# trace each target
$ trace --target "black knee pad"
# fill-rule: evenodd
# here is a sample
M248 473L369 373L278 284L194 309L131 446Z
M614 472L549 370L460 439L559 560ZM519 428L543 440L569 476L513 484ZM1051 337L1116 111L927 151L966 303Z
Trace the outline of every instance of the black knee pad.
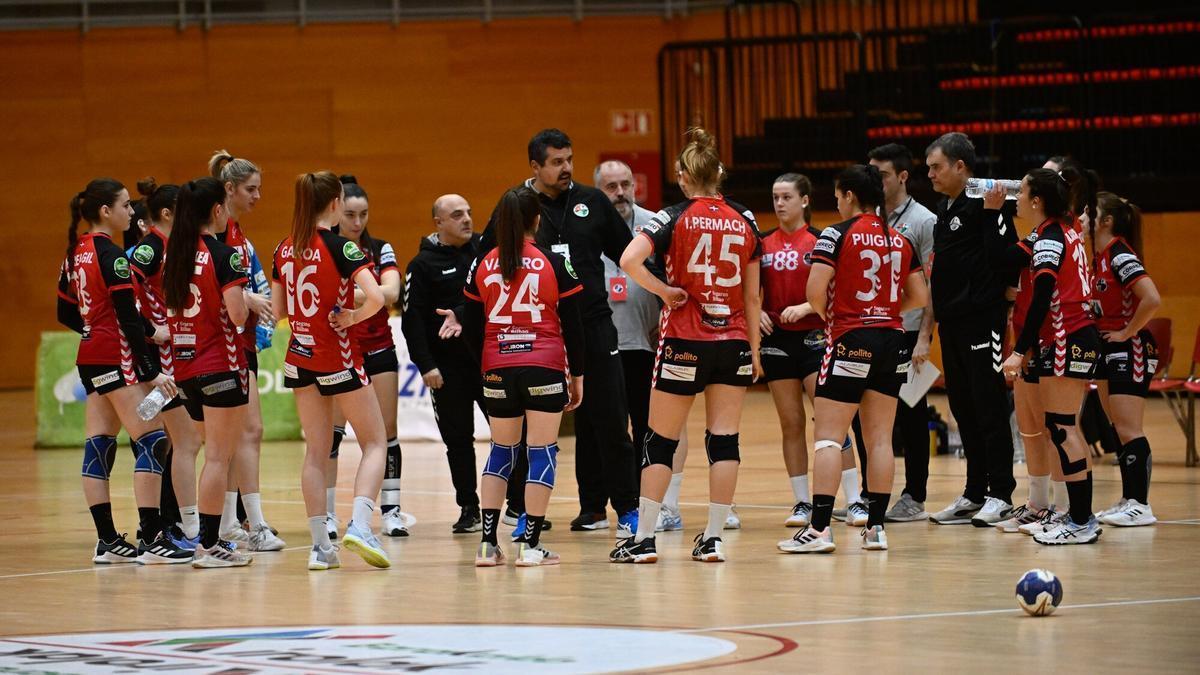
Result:
M659 464L671 467L676 449L679 443L678 439L669 439L658 434L651 430L646 435L643 445L643 456L642 466L647 467L655 464Z
M1068 433L1067 428L1076 427L1076 419L1074 415L1048 412L1045 415L1045 425L1050 439L1056 449L1064 476L1074 474L1087 469L1087 460L1086 456L1077 461L1070 461L1064 447Z
M721 435L715 435L710 432L706 431L705 436L705 446L710 466L720 461L740 461L739 444L739 434Z

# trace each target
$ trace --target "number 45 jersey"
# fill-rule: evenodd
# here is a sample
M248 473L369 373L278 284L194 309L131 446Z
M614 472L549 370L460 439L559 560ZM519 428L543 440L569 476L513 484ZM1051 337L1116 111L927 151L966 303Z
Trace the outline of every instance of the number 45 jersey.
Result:
M827 310L830 339L835 340L848 331L859 328L882 328L903 329L900 310L903 281L910 273L921 269L920 262L907 238L894 228L885 228L882 220L873 214L863 214L853 219L825 227L811 254L813 262L829 265L835 269L833 280L829 287L829 304Z
M466 299L483 304L485 323L482 362L483 372L500 368L521 367L538 367L567 372L566 350L558 310L558 300L580 293L583 288L567 259L526 240L521 255L521 264L510 281L505 284L500 266L499 248L494 248L477 260L469 272L463 292Z
M665 306L662 315L662 337L702 341L747 339L742 283L742 272L749 263L758 260L762 253L759 235L752 211L718 196L695 198L666 208L655 215L639 234L650 239L665 268L668 284L686 291L688 298L683 307L673 310Z

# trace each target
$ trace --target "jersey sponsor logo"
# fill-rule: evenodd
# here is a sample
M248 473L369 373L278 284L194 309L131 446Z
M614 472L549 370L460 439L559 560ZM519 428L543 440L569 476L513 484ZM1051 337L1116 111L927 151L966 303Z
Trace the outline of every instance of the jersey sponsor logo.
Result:
M312 350L304 346L293 340L289 346L288 351L305 358L312 358L313 354Z
M494 383L502 383L503 379L500 375L493 373L486 373L483 378L485 382Z
M736 375L740 376L751 375L753 374L753 368L752 364L746 364L738 367Z
M1035 243L1034 250L1036 252L1044 252L1048 251L1060 254L1064 251L1064 247L1063 243L1054 240L1046 239L1040 239Z
M863 348L847 349L846 344L838 342L836 349L837 356L854 359L869 361L873 358L873 354L870 350Z
M663 363L661 370L661 377L666 380L683 381L690 382L695 380L697 371L697 367L693 366L684 366L668 363Z
M526 389L531 396L544 396L562 393L564 391L564 387L563 383L556 383L551 385L533 386Z
M670 215L664 210L660 210L642 227L642 231L651 234L657 233L666 223L670 221Z
M870 371L871 364L849 361L835 360L832 365L832 375L846 377L861 379L867 378Z
M496 399L503 399L507 398L505 390L501 389L496 389L487 387L483 387L483 394L485 398Z
M685 351L675 351L671 345L667 345L664 349L664 356L667 360L676 361L689 362L694 363L699 361L699 357L692 353Z
M202 387L201 391L206 396L213 396L220 393L240 388L239 382L235 379L225 379Z
M826 238L822 238L815 243L813 250L814 253L824 253L832 255L834 253L836 245L834 241Z
M133 256L134 260L143 265L149 264L153 261L154 255L154 250L149 244L141 244L134 249Z
M949 229L952 231L956 231L962 227L962 223L958 216L954 216L951 220L949 224Z
M1034 267L1048 265L1058 267L1061 263L1061 254L1051 251L1043 251L1037 253L1033 256L1032 263Z
M230 256L229 263L232 269L236 272L241 273L245 273L246 271L241 253L235 250Z
M1139 262L1136 256L1130 253L1121 253L1113 257L1112 261L1112 265L1114 268L1118 268L1127 263L1134 262Z
M329 386L347 382L354 378L354 374L349 370L345 370L331 374L321 375L316 378L317 383L322 385Z
M709 303L701 303L701 309L708 315L714 317L727 317L731 315L731 310L729 306L725 304Z
M1105 356L1106 363L1110 363L1114 361L1123 360L1127 360L1129 356L1127 352L1113 352L1115 353L1110 353Z
M283 365L283 370L285 377L292 378L298 378L298 370L296 366L292 364L285 361Z
M364 259L365 255L359 246L353 242L347 241L343 246L343 253L346 258L351 261L359 261Z
M896 371L897 374L906 374L910 371L911 361L905 361L897 366Z
M820 238L830 240L835 242L839 240L842 234L841 231L833 227L828 227L820 232Z
M970 348L971 351L978 351L986 349L989 347L989 343L986 342L978 345L971 345Z
M1082 362L1074 361L1070 363L1069 368L1070 372L1077 373L1089 373L1093 368L1095 364L1088 362Z
M447 275L452 274L457 271L457 267L453 267L440 271L443 276Z
M121 278L126 279L130 278L129 263L128 259L122 256L115 259L113 265L113 270L116 275Z
M315 347L315 339L312 335L300 333L297 333L293 336L297 343L307 347Z
M1097 289L1101 292L1107 291L1108 287L1107 281L1103 278L1097 279Z
M497 335L497 340L500 342L507 342L520 341L531 342L536 340L536 334L529 332L517 332L502 332Z
M381 248L380 263L383 264L396 264L396 257L393 249L390 244L386 244Z
M784 357L788 356L787 352L782 349L775 347L764 347L760 349L760 355L763 356Z
M589 215L590 211L586 204L578 204L574 206L573 211L574 215L580 218L585 218Z
M172 335L172 342L174 345L187 346L193 346L197 344L197 337L195 334L185 333L176 333Z
M185 348L177 348L173 349L174 359L184 361L194 359L196 351L194 347L187 347Z
M578 280L578 277L569 259L564 257L564 267L572 279Z
M117 382L121 379L121 374L119 370L115 370L93 378L91 379L94 388L98 388Z

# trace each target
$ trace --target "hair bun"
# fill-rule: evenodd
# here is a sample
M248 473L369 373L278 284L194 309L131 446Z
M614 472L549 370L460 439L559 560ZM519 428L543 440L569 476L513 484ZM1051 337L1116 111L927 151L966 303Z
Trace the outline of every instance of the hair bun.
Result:
M136 188L138 193L146 197L150 196L159 188L155 178L151 176L137 181Z
M687 139L690 143L694 143L702 149L715 148L716 144L715 139L711 134L701 127L696 126L688 129L685 135Z
M357 180L355 176L351 174L344 174L340 176L339 181L343 184L358 184Z

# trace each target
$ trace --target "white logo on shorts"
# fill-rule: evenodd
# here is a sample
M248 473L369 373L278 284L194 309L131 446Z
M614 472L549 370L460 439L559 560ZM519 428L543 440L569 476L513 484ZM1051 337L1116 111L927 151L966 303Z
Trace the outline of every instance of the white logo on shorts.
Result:
M562 382L550 385L529 387L527 390L531 396L543 396L562 393L564 390L564 386Z
M505 390L499 389L495 389L484 387L483 390L483 394L485 398L498 399L506 399L506 394Z
M753 373L753 368L752 364L746 364L739 367L736 372L737 376L752 375Z
M121 375L119 371L114 370L98 377L92 378L92 383L95 388L99 388L112 383L119 381L121 377Z
M897 366L896 371L897 374L905 374L909 372L911 364L911 361L905 362Z
M338 384L350 381L354 375L348 370L344 370L337 373L326 375L317 376L317 383L322 385L329 386Z
M666 363L662 367L662 372L661 377L666 380L685 381L695 381L697 368L692 366L684 366Z
M870 364L850 361L833 361L832 375L853 378L864 379L868 376L870 369Z
M1086 373L1090 372L1092 368L1092 364L1084 362L1076 362L1072 361L1069 367L1070 371L1076 373Z
M298 378L298 371L295 365L285 362L283 365L283 370L285 377L292 378Z

